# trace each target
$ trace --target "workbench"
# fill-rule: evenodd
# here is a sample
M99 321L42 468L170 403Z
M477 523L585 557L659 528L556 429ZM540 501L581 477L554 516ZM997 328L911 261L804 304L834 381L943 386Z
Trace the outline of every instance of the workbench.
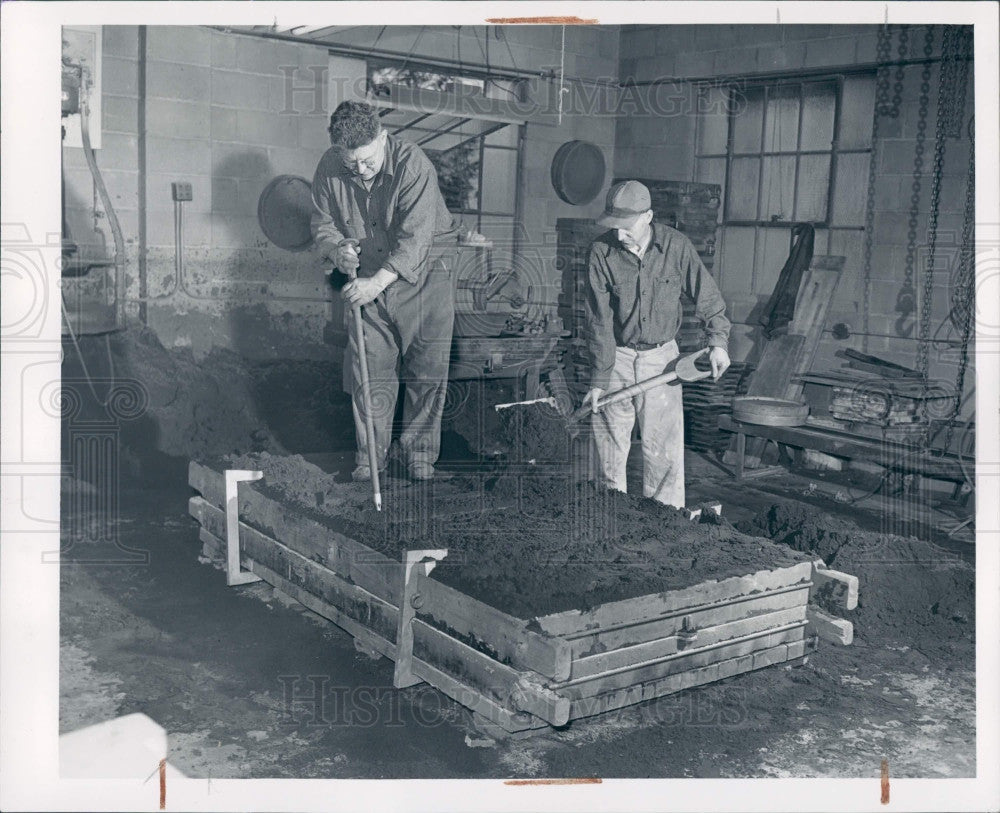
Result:
M871 439L824 427L806 425L794 427L758 425L737 421L727 414L719 417L719 429L738 435L734 479L744 479L746 436L762 438L793 447L812 450L835 456L869 461L885 467L955 482L965 482L965 476L957 456L950 454L930 454L920 439L910 444L889 439Z

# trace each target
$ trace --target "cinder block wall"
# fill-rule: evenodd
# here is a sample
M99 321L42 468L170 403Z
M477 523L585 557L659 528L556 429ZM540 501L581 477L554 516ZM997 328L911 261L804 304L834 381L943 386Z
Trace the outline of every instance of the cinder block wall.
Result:
M822 69L875 64L876 32L872 26L804 25L710 25L702 26L625 26L621 36L621 77L641 81L659 78L752 77L761 73L782 70ZM904 69L899 116L880 118L880 140L873 158L877 163L869 328L869 352L909 366L916 364L917 344L913 318L898 324L897 299L904 275L922 68L917 64ZM640 91L632 103L638 113L628 110L628 92L623 97L615 144L615 174L697 181L695 163L696 115L693 84L679 81ZM964 131L960 139L948 139L941 188L938 228L938 248L932 303L932 334L957 336L945 322L950 306L950 276L955 271L956 245L960 236L970 144ZM847 260L813 369L833 369L844 363L833 354L842 347L861 349L864 232L832 232L828 243L817 241L816 252L846 255ZM752 351L756 333L748 321L752 309L769 296L784 257L772 273L759 275L756 289L751 283L747 259L722 246L715 269L735 322L732 347L736 358L744 358ZM923 178L917 226L918 258L926 254L939 73L936 64L931 71ZM930 377L950 385L955 379L957 348L941 345L930 349ZM907 59L924 56L925 28L910 26ZM829 329L843 321L856 333L848 340L835 340ZM931 55L940 54L941 26L936 27ZM898 32L893 38L891 58L898 59ZM855 189L863 211L866 188ZM969 84L967 113L972 112L972 88ZM917 294L923 286L917 270ZM975 376L968 375L966 392Z
M183 26L147 26L143 48L138 26L103 27L103 144L96 154L127 242L128 315L133 324L144 318L166 346L191 346L197 357L220 345L252 358L293 358L330 355L323 333L332 324L339 328L340 311L325 284L317 258L310 252L294 254L271 247L256 222L258 196L272 178L285 172L310 178L327 144L326 48ZM595 215L602 199L585 208L559 203L549 183L549 164L560 143L578 137L600 144L611 169L616 119L612 104L589 89L570 84L562 126L530 126L525 157L524 259L541 279L552 280L545 292L554 304L560 278L555 266L554 224L558 217ZM392 26L379 38L378 47L424 55L483 61L483 29L425 29ZM490 34L490 64L539 70L560 68L561 28L552 26L507 27L506 42ZM94 187L81 149L63 149L69 224L78 242L113 245L106 220L93 220ZM567 27L565 74L614 78L618 68L618 29ZM193 183L194 201L184 204L184 270L179 281L175 272L174 213L170 184L178 179ZM531 97L555 109L556 92L552 81L532 81ZM380 27L353 29L343 40L356 47L376 42ZM144 61L145 85L139 83Z

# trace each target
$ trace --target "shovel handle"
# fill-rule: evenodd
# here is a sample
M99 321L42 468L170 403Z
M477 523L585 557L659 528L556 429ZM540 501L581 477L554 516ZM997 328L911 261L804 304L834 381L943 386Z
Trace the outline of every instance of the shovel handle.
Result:
M691 382L703 379L711 375L711 370L698 370L693 367L694 361L707 353L706 349L682 358L683 361L689 361L695 372L685 371L683 375L678 374L677 368L634 384L600 398L597 402L596 411L600 411L606 407L631 398L656 387L670 383L679 378L684 381ZM583 405L571 414L568 420L572 422L578 421L594 410L588 405Z
M358 354L361 382L355 382L360 384L365 423L365 435L374 503L377 510L381 511L382 503L372 406L371 392L362 310L362 305L352 305L351 310L355 341ZM340 245L350 245L356 252L360 242L355 239L349 238L341 241ZM355 269L344 273L352 280L358 277Z

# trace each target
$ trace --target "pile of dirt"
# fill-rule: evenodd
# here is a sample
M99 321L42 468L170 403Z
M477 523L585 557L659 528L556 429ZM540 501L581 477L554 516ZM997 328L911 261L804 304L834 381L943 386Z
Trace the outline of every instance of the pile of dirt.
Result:
M299 453L347 451L355 448L354 429L350 397L344 391L342 365L331 360L322 361L306 359L296 360L267 361L247 363L251 389L258 410L270 431L286 450Z
M835 614L853 621L857 638L875 647L888 644L904 645L928 654L968 648L975 635L975 571L972 565L927 541L861 530L853 523L796 503L775 504L738 526L743 532L766 536L779 543L823 559L829 567L859 577L859 601L856 611L835 610Z
M532 404L500 410L498 414L500 434L505 446L511 450L511 459L518 462L569 462L571 450L571 437L567 429L566 420L549 404Z
M449 481L413 484L389 478L383 486L384 510L376 513L365 485L344 483L297 456L251 454L227 458L227 466L262 470L266 478L253 486L295 505L305 514L397 560L405 549L448 548L449 556L436 568L434 577L506 612L525 618L658 592L794 564L810 558L790 548L739 532L727 523L692 523L676 510L656 502L541 472L519 476L500 469L491 476L458 476Z
M305 360L253 361L219 347L198 359L189 347L165 348L151 329L139 328L99 337L79 337L79 351L69 347L63 360L63 426L66 439L77 425L113 422L119 427L121 470L132 480L149 484L184 481L188 461L256 451L277 453L344 450L353 448L354 436L349 397L343 393L340 365L330 361Z
M480 381L450 381L442 421L443 426L461 437L475 456L488 459L511 455L511 446L500 437L500 414L494 408L495 404L516 400L514 388L505 380L484 380Z
M571 437L567 431L565 419L549 404L533 404L496 410L494 405L516 401L521 396L510 382L502 380L486 380L481 382L450 382L449 387L449 401L445 408L444 424L463 438L476 455L485 458L502 457L505 461L515 463L566 463L570 459Z
M63 404L72 405L63 412L64 437L88 422L114 423L120 431L119 460L122 472L131 479L151 483L180 480L190 458L260 450L284 451L261 416L253 390L252 379L245 361L230 351L215 349L206 358L196 360L190 348L165 349L151 329L134 329L101 337L80 337L79 350L69 349L63 358Z

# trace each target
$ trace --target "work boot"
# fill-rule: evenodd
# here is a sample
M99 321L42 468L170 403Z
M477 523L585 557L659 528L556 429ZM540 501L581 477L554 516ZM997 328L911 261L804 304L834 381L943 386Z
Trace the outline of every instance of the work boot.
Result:
M434 479L449 479L452 475L449 473L436 470L432 464L424 462L412 462L409 467L409 475L412 480L424 481Z

